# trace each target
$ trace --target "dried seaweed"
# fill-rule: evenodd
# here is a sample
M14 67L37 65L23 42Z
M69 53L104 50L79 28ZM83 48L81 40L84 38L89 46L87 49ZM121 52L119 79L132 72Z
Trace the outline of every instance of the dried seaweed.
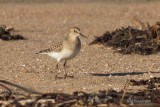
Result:
M158 77L153 77L155 78L151 78L147 80L138 80L140 81L134 80L130 80L132 86L133 85L134 86L147 85L147 89L146 90L135 93L135 95L142 96L143 96L144 99L149 99L154 103L160 103L160 91L158 83L159 85L160 83L160 78Z
M95 44L99 43L104 45L105 46L110 46L114 48L117 51L123 54L129 54L134 53L138 54L147 55L156 53L160 51L160 22L157 22L155 25L151 26L147 23L147 27L146 27L142 29L138 29L130 26L121 28L111 32L107 31L101 36L97 37L95 37L95 41L94 39L90 44Z
M24 40L27 38L25 38L19 34L14 34L14 28L12 27L6 27L5 25L1 25L3 26L0 26L0 39L7 41L12 40Z
M32 96L31 94L28 96L17 96L17 94L15 92L4 85L0 85L3 89L3 90L0 94L0 106L8 106L13 107L11 106L22 107L22 106L29 107L55 107L103 107L110 106L114 107L121 106L126 107L132 104L134 106L135 104L135 107L138 105L136 104L141 104L141 107L146 106L146 104L154 104L160 106L157 104L160 104L160 91L156 85L154 84L159 83L160 83L160 78L156 77L146 80L142 80L138 81L133 80L127 81L125 86L123 87L125 88L120 91L118 91L111 89L107 91L103 90L100 91L95 93L86 93L81 91L77 91L72 94L58 93L35 94L33 92ZM142 85L147 85L147 88L143 90L137 90L136 94L132 92L127 89L129 86L133 86L137 85L139 86ZM152 87L150 87L151 85L152 83ZM3 93L5 92L6 94ZM6 96L7 94L7 98Z
M133 87L134 86L147 85L151 83L153 84L158 83L160 83L160 77L153 77L155 78L151 78L147 80L141 80L137 81L139 80L135 80L133 79L129 81L132 83Z

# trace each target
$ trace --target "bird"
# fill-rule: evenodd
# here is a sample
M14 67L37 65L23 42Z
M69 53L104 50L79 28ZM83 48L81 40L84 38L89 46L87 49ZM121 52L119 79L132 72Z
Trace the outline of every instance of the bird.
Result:
M66 78L67 77L66 66L68 60L72 59L77 56L77 55L80 51L81 47L81 41L79 37L81 36L87 38L87 37L82 34L79 27L73 27L69 29L69 32L65 39L61 42L59 42L53 45L53 47L48 49L42 50L35 54L45 54L51 57L57 61L56 68L56 69L60 70L59 67L59 63L64 60L63 66L65 73L63 78ZM58 78L57 74L56 73L55 78Z

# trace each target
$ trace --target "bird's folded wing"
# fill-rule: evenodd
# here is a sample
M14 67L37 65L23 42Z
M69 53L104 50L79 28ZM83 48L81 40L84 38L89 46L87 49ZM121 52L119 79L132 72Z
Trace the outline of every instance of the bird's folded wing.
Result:
M63 46L63 42L60 42L56 43L53 47L48 49L42 50L35 54L45 53L49 53L53 51L56 52L60 52L62 50Z

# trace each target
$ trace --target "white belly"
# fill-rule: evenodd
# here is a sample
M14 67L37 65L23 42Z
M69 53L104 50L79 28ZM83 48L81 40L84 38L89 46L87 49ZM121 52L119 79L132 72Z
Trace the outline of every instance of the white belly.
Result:
M72 51L68 49L65 49L60 52L53 52L49 54L48 55L52 57L58 61L59 63L59 61L64 59L68 60L73 58L79 53L80 49L76 49L75 51Z
M63 58L61 59L67 59L68 60L73 58L79 53L80 49L76 49L75 51L71 51L71 50L66 49L62 51L62 54Z
M57 60L58 62L64 59L64 60L68 60L74 58L79 52L81 48L81 43L79 38L76 38L76 41L74 45L73 43L73 47L69 48L65 48L60 52L54 52L47 54ZM77 47L74 47L75 46Z

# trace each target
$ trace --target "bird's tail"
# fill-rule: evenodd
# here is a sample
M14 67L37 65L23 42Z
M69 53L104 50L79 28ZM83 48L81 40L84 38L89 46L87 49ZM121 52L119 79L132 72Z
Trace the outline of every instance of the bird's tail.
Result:
M47 54L43 52L36 52L38 53L34 53L37 54Z
M47 50L42 50L34 54L48 54L49 51L50 53L50 49L45 49Z

